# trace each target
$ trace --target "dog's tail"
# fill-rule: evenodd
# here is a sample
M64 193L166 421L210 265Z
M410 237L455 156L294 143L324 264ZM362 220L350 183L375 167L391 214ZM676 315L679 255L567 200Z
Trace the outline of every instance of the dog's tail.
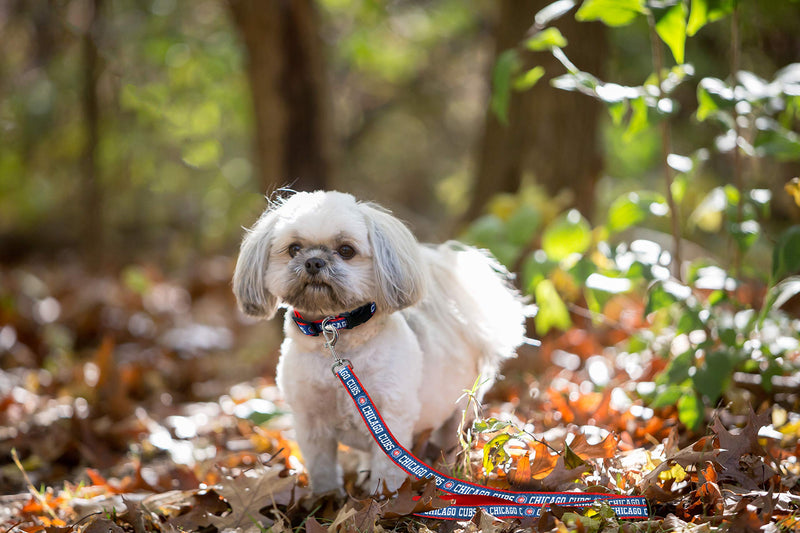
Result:
M532 308L513 286L513 278L506 268L487 252L453 241L436 247L435 260L430 263L431 274L442 304L447 307L439 310L453 318L447 322L459 331L455 332L469 340L469 344L480 349L483 367L496 368L500 361L514 355L517 347L529 340L526 337L525 318L531 314Z

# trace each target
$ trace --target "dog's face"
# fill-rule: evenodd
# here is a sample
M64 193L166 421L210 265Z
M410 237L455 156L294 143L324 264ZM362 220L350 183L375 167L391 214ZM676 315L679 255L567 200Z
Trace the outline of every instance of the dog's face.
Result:
M279 304L286 304L309 316L335 315L373 301L377 303L379 309L394 311L415 303L421 297L425 278L420 269L418 244L406 227L388 213L371 205L357 202L352 196L343 193L318 191L313 193L298 193L269 207L244 238L234 277L234 291L244 313L271 318Z

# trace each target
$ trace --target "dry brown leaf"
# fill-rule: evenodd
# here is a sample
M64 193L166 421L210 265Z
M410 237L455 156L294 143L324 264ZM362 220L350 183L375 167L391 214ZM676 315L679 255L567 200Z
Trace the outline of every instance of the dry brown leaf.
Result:
M747 423L741 431L736 436L725 428L719 418L716 419L712 428L717 435L720 449L717 459L723 469L719 476L721 481L731 480L736 482L746 489L751 490L757 489L768 480L779 473L762 460L767 454L758 441L758 430L770 423L770 411L766 410L757 416L751 407Z
M211 523L221 531L233 530L246 533L260 533L261 529L258 524L269 524L273 521L261 514L259 509L274 505L278 498L285 499L285 492L290 493L296 481L295 476L280 477L283 467L268 467L261 465L234 478L227 478L215 489L218 494L227 501L231 508L230 512L223 516L208 516Z
M618 453L617 445L618 443L618 437L613 434L609 434L600 442L596 444L589 444L586 435L582 433L577 433L569 446L573 452L583 459L605 459L613 457Z
M83 529L83 533L125 533L124 529L111 520L103 517L98 517L91 520L87 526Z
M559 456L550 452L550 448L544 443L539 441L534 441L531 445L533 456L533 460L530 465L531 479L543 479L554 469L559 457Z

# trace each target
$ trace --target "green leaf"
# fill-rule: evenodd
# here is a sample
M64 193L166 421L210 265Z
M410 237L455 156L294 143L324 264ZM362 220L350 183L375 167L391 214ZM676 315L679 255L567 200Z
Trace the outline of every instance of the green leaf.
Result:
M575 17L579 21L588 21L599 20L608 26L616 27L630 24L638 15L646 13L644 0L585 0L577 12Z
M697 89L698 109L696 114L698 121L703 121L710 117L724 118L720 115L721 110L726 109L731 109L735 106L734 90L720 79L708 77L702 79L698 85ZM728 127L733 127L732 122Z
M512 49L504 51L500 54L494 67L492 78L492 92L490 108L500 123L504 125L508 125L508 112L511 96L511 82L512 78L520 68L520 60L516 51Z
M731 380L733 371L737 362L736 358L726 351L712 351L706 355L704 363L696 368L696 372L692 378L695 388L698 392L709 400L710 405L714 405L726 389Z
M641 97L631 100L630 104L632 112L630 120L627 128L623 135L623 140L626 142L631 142L637 134L646 129L649 125L647 105L646 101L644 97Z
M701 28L707 24L723 18L732 12L735 4L735 0L691 0L691 10L687 27L687 34L691 36L695 35Z
M677 64L684 64L684 55L687 30L686 14L686 8L682 2L679 2L665 11L655 24L655 31L670 49Z
M754 144L760 156L771 156L780 161L794 161L800 159L800 135L779 125L776 121L766 120L758 121L762 126L757 133Z
M698 108L696 114L698 121L702 122L715 113L719 108L714 100L704 88L700 85L698 85L697 92Z
M651 408L656 409L676 405L681 396L684 394L683 387L675 384L672 384L667 386L664 390L659 393L656 397L649 405Z
M659 381L668 385L682 385L690 376L690 369L694 363L694 352L690 349L673 358L664 371L659 377Z
M536 286L534 293L536 302L539 307L538 312L534 319L537 333L543 335L553 328L557 328L561 330L566 330L570 328L572 324L570 316L567 308L557 291L552 281L546 279L539 282Z
M503 429L512 425L510 422L499 420L495 418L477 420L473 423L472 432L476 433L493 432L501 431Z
M626 99L616 102L608 103L607 108L612 119L613 124L616 126L620 126L630 107L629 101Z
M526 245L531 241L534 233L538 228L541 223L541 212L528 204L523 204L513 212L506 224L506 228L509 241L513 244L521 246Z
M542 236L542 248L551 260L560 261L575 253L581 254L587 250L591 244L591 227L588 222L578 211L573 209L552 221L545 230Z
M773 252L772 278L776 281L790 274L794 274L800 272L800 225L794 225L785 230L779 237L775 245Z
M684 394L679 400L677 405L679 420L689 428L695 430L699 428L704 417L704 411L702 403L695 393Z
M642 222L649 216L665 216L668 212L668 207L662 195L649 191L633 192L620 197L610 205L608 217L608 228L611 233L617 233Z
M497 216L493 214L488 214L477 218L467 229L463 237L463 240L482 247L487 247L491 244L506 240L504 222Z
M524 260L521 273L522 277L522 286L528 293L532 293L538 283L545 279L554 268L557 267L558 263L550 260L543 251L539 250L532 253Z
M510 458L509 454L504 447L505 443L511 438L511 435L505 433L496 436L483 447L483 468L485 473L489 473L495 470L496 467Z
M660 310L680 301L685 301L691 294L691 288L676 282L667 280L653 283L648 292L648 296L645 308L645 314L649 314Z
M524 46L531 51L541 51L550 50L555 47L562 48L567 45L567 40L559 30L554 27L550 27L536 33L525 41Z
M218 163L221 156L221 145L217 140L211 139L199 142L188 144L183 148L183 161L188 165L197 168L208 168Z
M518 91L524 91L533 87L545 74L545 69L541 66L537 66L530 69L526 72L516 77L513 84L513 88Z
M768 306L772 309L777 309L783 306L788 301L795 296L800 293L800 276L791 276L770 289L768 300Z
M731 223L729 226L729 231L737 245L742 252L747 252L758 239L761 232L760 224L754 220L745 220L740 223Z

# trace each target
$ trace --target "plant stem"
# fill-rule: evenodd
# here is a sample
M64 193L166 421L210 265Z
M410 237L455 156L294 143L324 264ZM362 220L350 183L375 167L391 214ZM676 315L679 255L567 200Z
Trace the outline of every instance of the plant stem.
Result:
M672 263L672 273L675 278L681 279L681 245L680 222L678 208L672 194L673 177L671 168L668 163L668 157L671 152L671 131L669 117L665 117L660 123L662 155L661 162L665 183L665 193L671 217L671 229L673 238ZM660 40L655 30L655 22L652 14L648 14L647 18L650 30L651 52L658 85L658 98L661 99L663 88L663 60Z
M744 200L745 194L741 164L741 156L739 146L739 140L741 136L741 129L738 108L734 105L733 112L735 142L732 153L733 177L734 185L739 193L739 199L737 205L737 223L741 226L744 219ZM739 7L736 1L731 18L731 36L730 63L732 83L735 92L740 61ZM738 280L741 276L742 251L737 243L734 249L734 277Z

